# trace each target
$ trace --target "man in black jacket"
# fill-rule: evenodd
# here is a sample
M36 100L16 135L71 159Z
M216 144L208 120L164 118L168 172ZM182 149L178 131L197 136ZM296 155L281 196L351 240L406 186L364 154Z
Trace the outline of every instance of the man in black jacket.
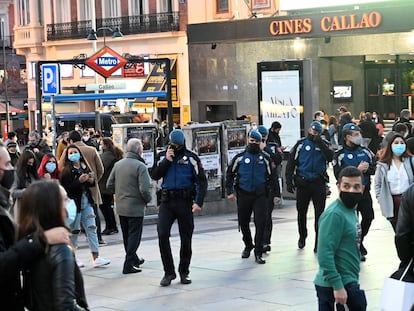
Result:
M14 170L11 164L9 155L4 145L0 142L0 299L2 306L2 310L15 311L24 311L24 304L20 281L20 271L24 270L30 266L41 255L45 253L46 244L58 244L70 242L70 233L64 228L56 228L45 231L45 237L38 236L37 234L30 235L15 243L15 225L8 211L9 205L9 191L14 179Z

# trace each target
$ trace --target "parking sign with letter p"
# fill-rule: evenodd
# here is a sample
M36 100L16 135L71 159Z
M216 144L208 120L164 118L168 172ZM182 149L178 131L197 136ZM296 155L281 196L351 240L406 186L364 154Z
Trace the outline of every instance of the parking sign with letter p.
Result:
M59 64L43 64L42 67L42 91L43 95L55 95L60 93L60 77Z

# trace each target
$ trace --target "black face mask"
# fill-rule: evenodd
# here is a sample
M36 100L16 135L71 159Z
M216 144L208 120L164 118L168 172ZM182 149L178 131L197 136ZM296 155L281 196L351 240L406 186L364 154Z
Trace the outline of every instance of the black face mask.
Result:
M256 154L260 152L260 145L255 143L249 143L247 147L248 152L253 153L251 154Z
M358 192L347 192L341 191L340 194L340 198L346 207L350 209L355 208L356 205L361 201L362 197L362 193Z
M15 174L15 170L3 170L3 177L0 183L0 185L9 190L12 186L14 181Z

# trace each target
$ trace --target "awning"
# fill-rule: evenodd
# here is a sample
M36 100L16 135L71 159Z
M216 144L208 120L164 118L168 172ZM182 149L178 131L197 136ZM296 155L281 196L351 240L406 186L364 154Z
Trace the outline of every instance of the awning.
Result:
M27 111L18 108L10 104L9 105L9 113L24 113ZM4 102L0 102L0 114L5 114L6 112L6 104Z

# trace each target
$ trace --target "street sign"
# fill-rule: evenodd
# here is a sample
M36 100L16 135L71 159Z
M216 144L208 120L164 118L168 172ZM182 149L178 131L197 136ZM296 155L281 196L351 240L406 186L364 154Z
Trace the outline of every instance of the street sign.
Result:
M51 63L53 64L43 64L42 67L41 75L42 79L42 94L45 95L55 95L60 93L60 79L59 64Z
M124 66L128 61L116 52L107 46L106 46L85 61L85 64L95 71L101 75L106 78L112 75L116 71Z
M125 89L126 87L126 83L124 82L112 82L110 83L92 84L86 84L86 91L95 91L108 90L121 89Z

